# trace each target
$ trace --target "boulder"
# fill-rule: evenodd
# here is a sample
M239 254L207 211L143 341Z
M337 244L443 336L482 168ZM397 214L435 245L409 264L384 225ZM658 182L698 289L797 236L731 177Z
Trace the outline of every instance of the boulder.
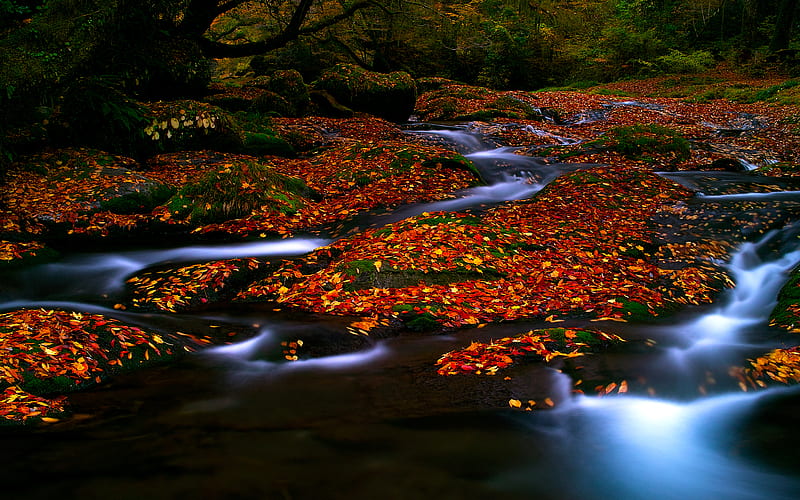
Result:
M343 105L354 110L373 114L391 121L406 121L413 111L417 95L416 83L410 75L404 72L395 72L386 74L369 71L355 65L345 64L339 64L323 72L314 85L315 89L327 92Z
M190 100L178 100L146 103L148 123L144 130L145 140L150 142L149 148L143 145L143 148L155 151L177 151L191 149L216 149L224 151L238 149L242 144L241 132L235 121L228 112L218 107L202 102Z
M496 118L504 118L534 120L541 120L553 118L529 103L534 97L528 93L508 91L497 91L482 87L475 87L445 80L436 80L432 82L425 81L425 88L431 89L420 96L415 110L420 119L426 121L467 121L480 120L489 121Z
M302 75L297 70L278 70L267 76L259 76L244 85L245 88L251 87L265 90L278 95L288 103L288 110L285 116L302 116L308 108L310 104L310 96L308 88L303 79Z

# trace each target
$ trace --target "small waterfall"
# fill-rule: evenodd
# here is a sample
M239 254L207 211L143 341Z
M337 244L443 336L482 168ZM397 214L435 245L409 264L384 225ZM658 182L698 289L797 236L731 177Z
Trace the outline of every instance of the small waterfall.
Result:
M728 452L735 445L737 426L767 394L797 393L797 388L787 387L758 392L731 393L698 399L688 403L638 397L628 394L600 398L578 397L572 405L565 405L553 415L531 415L529 423L533 429L551 436L555 457L543 471L518 470L497 479L498 487L532 490L536 482L557 477L569 478L564 498L601 499L613 498L673 500L719 498L738 500L778 499L787 500L800 497L800 481L762 469ZM745 328L766 322L776 300L777 293L788 277L788 272L800 263L796 227L789 226L780 232L773 231L758 242L743 244L728 264L737 286L727 294L723 305L692 323L669 328L679 335L688 335L694 344L683 352L675 364L676 349L665 353L668 364L672 364L673 383L682 384L687 371L704 367L697 365L725 355L722 347L734 345ZM763 256L785 241L781 256L770 260ZM705 353L694 352L699 345Z
M795 499L800 491L799 481L761 469L731 454L730 448L735 447L730 438L735 425L756 405L760 396L748 394L733 394L686 404L632 397L580 398L574 407L553 415L531 414L529 422L532 430L551 436L548 450L551 455L546 464L538 463L535 469L521 468L495 478L496 488L533 493L544 484L555 482L561 484L562 498L578 498L585 500L625 499L630 500L695 500L721 498L729 500Z
M562 145L571 145L578 144L580 141L576 139L560 136L538 128L532 126L532 125L528 125L524 127L525 131L532 133L538 136L543 137L551 138L555 140Z
M469 154L488 149L494 147L494 145L487 143L482 134L468 132L462 129L456 128L451 129L419 130L406 131L411 134L426 136L432 136L450 145L457 151L462 154Z
M693 323L680 328L689 333L696 343L705 344L729 343L737 341L741 330L746 327L766 322L772 309L775 305L777 293L788 278L788 273L800 263L800 250L791 251L772 261L765 261L759 253L777 236L778 232L771 232L760 241L744 243L734 255L727 266L733 276L736 287L727 294L726 303L715 311L700 318Z

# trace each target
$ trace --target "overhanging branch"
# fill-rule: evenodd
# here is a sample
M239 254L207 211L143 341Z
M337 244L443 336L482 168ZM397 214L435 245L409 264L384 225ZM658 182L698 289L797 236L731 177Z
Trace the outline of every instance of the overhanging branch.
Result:
M306 27L302 27L313 0L303 0L295 12L290 22L282 32L261 41L239 44L230 44L211 40L203 38L200 42L202 50L206 56L214 58L226 58L252 56L260 54L283 47L300 36L318 32L350 17L360 10L376 4L375 0L364 0L353 3L348 8L337 14L320 20Z

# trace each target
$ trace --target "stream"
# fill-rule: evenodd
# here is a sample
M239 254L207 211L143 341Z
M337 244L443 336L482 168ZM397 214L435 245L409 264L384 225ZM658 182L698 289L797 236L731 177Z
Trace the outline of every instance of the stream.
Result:
M727 265L738 286L722 295L717 304L680 313L671 324L613 324L615 334L656 339L659 347L636 361L609 355L603 363L650 382L651 391L597 397L572 395L572 380L555 369L533 366L514 380L518 387L549 385L556 394L557 408L545 411L475 410L474 400L448 393L448 386L429 377L440 354L479 341L552 325L542 322L489 325L439 336L404 336L377 341L357 352L287 363L267 360L269 354L300 331L346 331L343 319L235 309L174 316L113 310L127 275L166 263L258 256L292 258L331 242L323 238L300 238L252 243L68 255L60 261L10 273L0 289L0 311L21 307L60 307L107 314L133 323L199 330L223 324L257 325L259 335L239 343L211 348L171 364L151 367L117 377L107 384L71 395L73 418L58 425L0 429L6 459L1 473L5 498L227 498L548 499L800 499L794 419L800 409L800 390L792 386L742 393L735 380L724 380L729 366L780 345L781 335L766 324L778 291L800 259L797 229L791 224L756 241L742 244ZM384 224L434 210L477 210L506 201L531 197L559 175L586 166L554 163L515 154L458 128L412 132L455 143L480 169L488 185L467 190L452 200L402 207L376 218L373 224ZM748 196L762 201L800 199L800 192L774 194L700 195L697 203ZM493 386L476 385L477 393Z

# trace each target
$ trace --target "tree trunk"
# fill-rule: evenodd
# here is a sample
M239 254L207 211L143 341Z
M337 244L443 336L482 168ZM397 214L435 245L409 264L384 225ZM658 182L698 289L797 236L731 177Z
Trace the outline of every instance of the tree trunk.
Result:
M770 52L777 52L781 50L787 49L791 40L792 31L798 2L797 0L781 0L778 10L776 20L774 31L769 47Z

